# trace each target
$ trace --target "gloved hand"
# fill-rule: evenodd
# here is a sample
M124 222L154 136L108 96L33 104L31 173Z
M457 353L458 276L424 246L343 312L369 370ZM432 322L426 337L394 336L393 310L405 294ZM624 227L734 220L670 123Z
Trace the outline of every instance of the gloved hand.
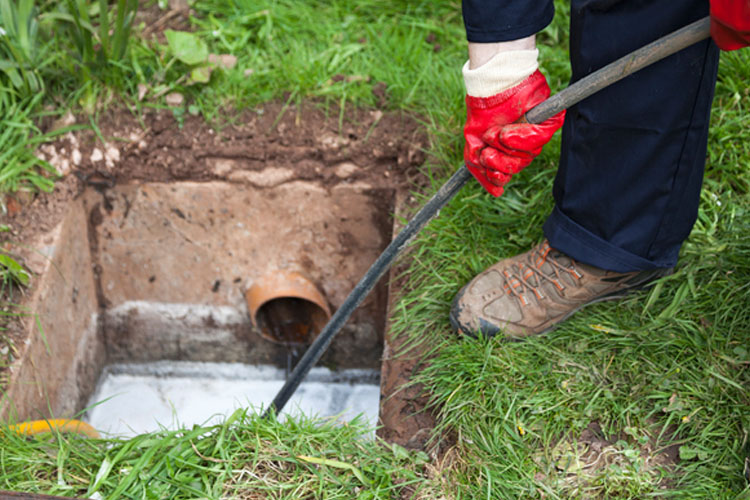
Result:
M467 89L467 118L464 130L465 143L464 158L467 167L472 174L490 194L497 197L503 193L503 186L517 173L527 166L541 151L542 147L562 125L564 120L564 111L540 124L516 123L527 111L543 101L549 96L550 90L545 78L537 68L536 58L537 50L500 54L476 70L468 70L468 62L464 69L464 76ZM533 53L533 60L529 58Z
M750 0L710 0L711 36L720 49L725 50L734 50L748 46L750 46Z

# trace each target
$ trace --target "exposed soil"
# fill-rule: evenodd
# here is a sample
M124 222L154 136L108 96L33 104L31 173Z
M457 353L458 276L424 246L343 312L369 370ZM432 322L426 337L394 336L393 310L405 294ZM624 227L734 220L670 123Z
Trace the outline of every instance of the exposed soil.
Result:
M111 141L103 148L93 133L82 134L80 144L81 162L77 169L88 176L88 182L106 185L113 181L118 183L135 179L157 181L222 179L265 187L271 187L291 179L320 181L323 185L362 181L373 187L397 188L416 175L415 167L424 162L425 137L414 120L402 115L384 114L380 111L360 111L346 120L340 130L335 112L328 115L311 105L286 109L276 103L251 111L246 111L232 124L218 131L206 125L201 118L187 116L180 128L170 112L147 114L143 120L144 128L131 113L121 112L108 116L100 126L103 135ZM119 163L116 154L108 153L108 147L117 147L114 141L126 140L126 145L119 147ZM106 168L116 162L117 168Z
M420 368L422 353L420 348L405 355L398 355L404 341L403 336L390 342L388 352L384 353L383 368L381 379L381 407L380 422L383 426L378 429L378 436L389 442L394 442L408 449L428 451L431 433L436 424L436 416L428 407L429 399L422 386L410 383L413 376ZM448 442L437 443L445 448ZM429 450L438 452L443 450Z
M406 448L428 452L434 460L441 462L448 451L456 442L455 435L443 435L437 440L431 440L431 434L437 423L437 415L434 408L429 405L429 396L422 385L413 383L414 376L430 362L425 356L430 347L427 342L410 343L407 335L393 336L389 323L386 329L385 348L383 355L381 373L381 408L377 436L388 442L396 443ZM391 273L393 278L389 284L389 311L393 310L407 281L408 258L402 258L394 267ZM394 237L402 228L397 222L394 226Z
M180 31L186 31L190 30L189 16L194 14L189 8L187 0L169 0L169 9L165 10L161 9L156 2L149 6L144 4L148 2L141 2L135 17L134 26L144 25L144 29L139 35L144 38L155 37L160 43L164 43L166 39L163 32L168 29Z

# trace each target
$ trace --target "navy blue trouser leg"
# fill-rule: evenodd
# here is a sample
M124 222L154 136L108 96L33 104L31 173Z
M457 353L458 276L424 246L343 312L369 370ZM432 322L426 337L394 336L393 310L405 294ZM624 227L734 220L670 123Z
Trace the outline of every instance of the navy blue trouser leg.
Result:
M553 190L556 206L543 228L551 245L578 260L601 268L622 272L675 266L681 244L687 237L696 219L704 166L710 111L720 52L711 40L692 46L609 87L568 110L563 130L561 159ZM708 0L673 1L572 0L571 9L570 48L573 81L650 42L708 14Z

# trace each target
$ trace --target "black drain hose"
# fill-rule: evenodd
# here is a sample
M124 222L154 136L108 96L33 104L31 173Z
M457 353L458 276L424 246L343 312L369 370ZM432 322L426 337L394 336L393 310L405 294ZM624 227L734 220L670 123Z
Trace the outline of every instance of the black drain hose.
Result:
M406 246L439 211L466 183L472 177L467 168L459 168L392 241L369 269L304 354L264 414L264 418L280 413L309 371L319 360L341 328ZM709 18L705 17L627 55L583 78L537 106L526 114L526 120L531 123L539 123L619 80L682 49L709 37Z

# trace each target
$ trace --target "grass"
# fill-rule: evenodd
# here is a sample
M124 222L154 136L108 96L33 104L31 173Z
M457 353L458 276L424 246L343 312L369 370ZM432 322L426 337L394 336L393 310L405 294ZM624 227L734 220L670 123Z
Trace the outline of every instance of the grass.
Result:
M350 499L397 498L401 492L430 491L422 475L429 458L423 453L410 452L398 446L378 445L366 437L367 429L358 421L343 425L334 420L322 421L299 417L282 423L238 410L221 425L147 434L127 440L97 440L62 434L25 438L12 433L0 433L0 489L8 489L89 498L188 498L295 499L316 497Z
M396 310L396 330L418 341L426 339L434 345L431 364L418 377L432 395L434 405L441 415L438 436L453 431L458 437L457 452L462 458L449 492L457 498L478 498L490 490L493 498L643 498L652 496L686 498L749 498L750 490L742 470L749 451L750 413L748 346L750 342L750 201L747 182L750 163L747 129L739 125L746 115L749 57L742 52L722 55L705 182L698 222L683 249L676 273L650 290L617 303L593 305L545 336L518 343L456 339L450 332L446 319L450 301L460 285L499 258L526 250L541 237L541 225L551 206L548 194L554 171L556 147L549 147L535 165L516 179L499 202L490 199L474 186L464 190L416 242L408 273L410 290ZM553 451L562 443L573 443L574 454L583 455L586 447L575 443L584 430L595 424L609 443L609 466L563 471ZM659 452L671 446L681 459L660 464Z
M501 257L523 252L542 237L541 226L552 206L550 191L559 149L559 135L525 173L518 175L500 200L489 199L476 184L465 188L413 244L404 293L392 317L397 333L431 346L429 363L416 379L426 387L441 418L434 440L455 436L455 445L441 462L361 438L365 430L359 423L341 427L302 418L283 425L239 413L220 426L154 434L121 441L82 440L63 435L35 440L0 434L0 487L23 491L119 498L391 498L410 484L425 498L750 498L742 467L749 452L750 414L750 138L746 123L750 81L750 55L747 50L722 54L699 217L674 274L651 289L620 302L591 306L546 336L515 343L458 339L450 331L447 315L452 296L470 277ZM236 67L212 72L208 83L193 82L188 75L197 65L175 57L174 50L143 33L137 24L121 58L92 64L88 76L72 74L82 51L63 42L36 70L26 63L19 85L4 79L6 106L20 106L28 116L16 130L11 147L27 160L40 133L31 128L42 104L93 113L114 99L138 112L148 107L165 107L163 96L170 92L184 93L187 103L174 113L194 112L220 124L232 112L276 98L293 103L312 97L331 110L376 104L373 88L385 82L388 108L419 113L433 138L426 170L432 187L414 196L426 199L460 163L463 93L459 69L466 54L458 2L316 2L225 0L195 0L192 28L209 52L237 56ZM567 7L560 3L554 23L540 35L543 68L554 91L567 83ZM27 188L47 177L45 165L19 162L27 166L2 189ZM588 453L579 436L595 428L606 445L596 466L584 467ZM33 85L35 74L45 92L32 107L24 86ZM41 15L64 12L66 3L55 2L39 7ZM144 100L137 99L138 84L148 88ZM103 31L82 29L96 40ZM37 47L48 42L39 34Z

